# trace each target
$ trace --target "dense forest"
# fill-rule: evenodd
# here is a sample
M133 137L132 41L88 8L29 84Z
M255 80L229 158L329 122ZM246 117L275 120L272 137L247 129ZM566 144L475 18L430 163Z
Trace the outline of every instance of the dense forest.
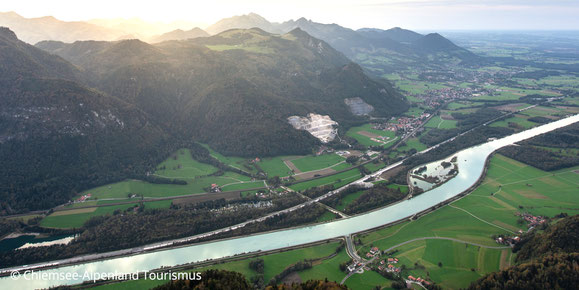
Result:
M502 115L500 111L490 108L482 108L470 114L456 113L452 113L452 117L457 121L457 128L447 129L442 129L434 128L430 130L425 134L421 135L419 139L423 143L427 145L432 146L449 139L457 135L462 132L466 131L498 117Z
M518 146L509 146L499 150L500 153L513 159L546 171L551 171L575 166L579 164L579 156L574 149L579 149L579 124L574 124L545 134L540 135L528 140L519 143Z
M399 200L403 199L406 195L397 188L395 189L389 188L387 183L380 183L369 189L360 188L355 186L351 186L332 196L322 200L323 203L331 207L335 207L341 203L342 199L348 195L361 191L365 192L357 198L351 202L344 208L343 212L347 214L356 214L369 211L378 208L382 207Z
M344 102L345 98L359 97L375 108L373 115L386 117L401 113L408 108L407 102L386 82L378 82L366 76L362 68L323 41L316 39L299 29L294 30L283 35L275 35L255 28L245 30L233 29L214 36L177 42L165 42L152 45L136 40L112 42L78 42L70 44L54 42L42 42L36 46L58 55L91 73L90 83L99 89L137 106L149 115L152 121L174 128L186 136L210 145L221 153L228 155L253 157L310 153L319 141L306 132L295 130L287 123L287 117L294 115L304 116L313 112L330 116L342 126L346 127L363 119L352 114ZM220 51L210 49L215 46L237 48Z
M529 235L524 235L522 241L512 250L518 254L516 260L520 262L540 257L557 253L568 253L579 252L579 215L575 215L564 218L548 228L542 233L533 230Z
M528 262L513 266L501 271L492 273L478 280L470 285L469 289L519 289L523 290L530 289L576 289L579 284L579 271L578 267L579 261L579 253L561 254L549 255L537 261Z
M222 270L208 270L200 273L201 279L182 279L171 281L163 285L158 286L152 289L159 290L174 290L197 289L199 290L206 289L224 290L229 289L250 290L254 289L250 283L246 279L243 275L237 272Z

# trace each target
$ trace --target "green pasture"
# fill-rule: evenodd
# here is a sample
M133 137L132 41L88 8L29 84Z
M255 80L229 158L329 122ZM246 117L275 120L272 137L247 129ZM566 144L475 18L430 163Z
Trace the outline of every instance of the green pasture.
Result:
M328 154L324 154L317 156L307 156L296 159L290 160L300 171L305 172L311 171L318 170L330 167L344 161L345 158L333 153Z
M337 188L353 181L361 177L361 175L358 169L354 169L347 171L333 175L312 180L295 184L290 186L290 188L296 191L299 191L314 187L326 185L334 185L335 188Z

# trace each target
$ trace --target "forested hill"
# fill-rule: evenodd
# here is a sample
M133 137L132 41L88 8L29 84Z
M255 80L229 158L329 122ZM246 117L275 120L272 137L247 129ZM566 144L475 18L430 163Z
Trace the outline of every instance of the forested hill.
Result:
M304 116L311 112L328 115L345 127L360 120L352 114L344 102L345 98L360 97L375 108L374 115L387 117L405 111L408 104L386 83L379 83L366 76L361 68L326 43L299 29L277 36L255 28L246 30L236 29L226 31L211 37L179 41L170 41L152 45L136 40L113 42L77 42L70 44L50 42L38 43L39 47L56 54L83 68L92 80L91 84L106 92L138 107L149 114L155 122L176 130L186 138L208 143L222 153L245 156L259 156L309 153L318 141L306 132L294 130L287 122L287 117L294 115Z
M5 28L0 28L0 158L0 215L24 211L49 208L66 202L80 190L144 173L150 166L154 165L173 149L165 130L149 121L148 115L133 105L82 84L83 72L64 60L18 40L13 32Z
M255 156L309 153L320 142L305 131L296 130L286 121L289 115L305 115L311 112L329 115L344 127L360 121L346 106L344 98L360 97L375 108L373 115L388 116L406 111L408 105L387 83L377 82L366 76L360 67L325 43L298 29L284 35L273 35L257 29L227 31L212 37L181 41L171 41L153 45L136 40L109 42L90 41L73 43L45 42L38 45L58 56L20 41L12 31L2 27L0 34L0 157L3 162L0 172L0 215L49 208L67 201L78 192L88 188L142 175L180 146L187 146L195 141L205 142L225 154Z
M548 228L542 234L535 231L525 235L520 243L516 245L514 249L517 253L517 260L519 264L498 272L492 273L479 279L471 285L469 289L575 289L579 281L579 215L564 218Z

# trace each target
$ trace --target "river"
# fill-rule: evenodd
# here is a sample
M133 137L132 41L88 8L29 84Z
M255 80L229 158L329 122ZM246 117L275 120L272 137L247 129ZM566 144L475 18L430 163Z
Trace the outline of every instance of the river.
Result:
M226 257L249 252L271 250L345 236L410 217L433 206L458 195L467 190L476 183L483 172L486 159L491 153L500 148L574 123L579 121L579 114L537 127L460 151L456 153L459 172L456 177L437 187L418 196L372 212L331 222L224 240L205 243L130 256L122 257L51 269L43 271L47 275L54 276L49 279L34 279L26 280L22 277L16 280L6 276L0 280L0 289L22 289L45 288L52 286L77 284L88 279L87 273L104 273L108 272L129 273L152 270L164 266L170 266ZM56 273L78 273L78 279L62 279Z

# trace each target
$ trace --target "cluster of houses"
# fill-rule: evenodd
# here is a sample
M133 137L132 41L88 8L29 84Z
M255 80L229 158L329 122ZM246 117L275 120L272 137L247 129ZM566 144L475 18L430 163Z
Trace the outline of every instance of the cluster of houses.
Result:
M211 184L210 191L212 193L217 193L221 192L221 189L219 185L214 183L215 184Z
M370 249L370 250L366 255L367 258L371 258L375 256L380 254L381 252L378 247L374 247Z
M384 130L396 132L400 131L401 132L410 132L422 124L424 120L430 117L430 113L423 113L417 117L398 117L395 122L381 123L373 124L372 128L376 130Z
M412 276L408 276L408 280L406 281L410 281L413 282L418 283L424 286L425 285L430 285L431 283L419 277L416 278ZM406 285L410 287L407 288L411 288L411 286L410 285ZM409 284L411 283L406 283Z
M516 215L521 217L522 218L527 222L528 222L528 226L529 228L534 227L541 224L545 223L545 218L541 216L534 216L528 213L523 213L517 212Z
M356 268L358 268L362 266L362 263L359 262L355 262L351 264L347 267L348 272L352 272L356 270Z
M389 258L386 260L381 260L379 263L378 269L381 271L385 271L390 273L399 274L400 274L401 270L400 268L395 266L394 264L397 264L399 260L396 258Z
M92 195L89 193L87 193L76 200L73 202L77 203L84 202L88 199L90 199Z
M255 193L255 196L263 199L271 197L273 195L283 195L289 193L289 191L284 189L283 191L276 191L270 188L267 192L265 191L259 191Z
M512 236L514 237L509 236L505 236L501 235L494 240L499 244L507 245L512 247L513 245L517 243L521 240L519 236Z

